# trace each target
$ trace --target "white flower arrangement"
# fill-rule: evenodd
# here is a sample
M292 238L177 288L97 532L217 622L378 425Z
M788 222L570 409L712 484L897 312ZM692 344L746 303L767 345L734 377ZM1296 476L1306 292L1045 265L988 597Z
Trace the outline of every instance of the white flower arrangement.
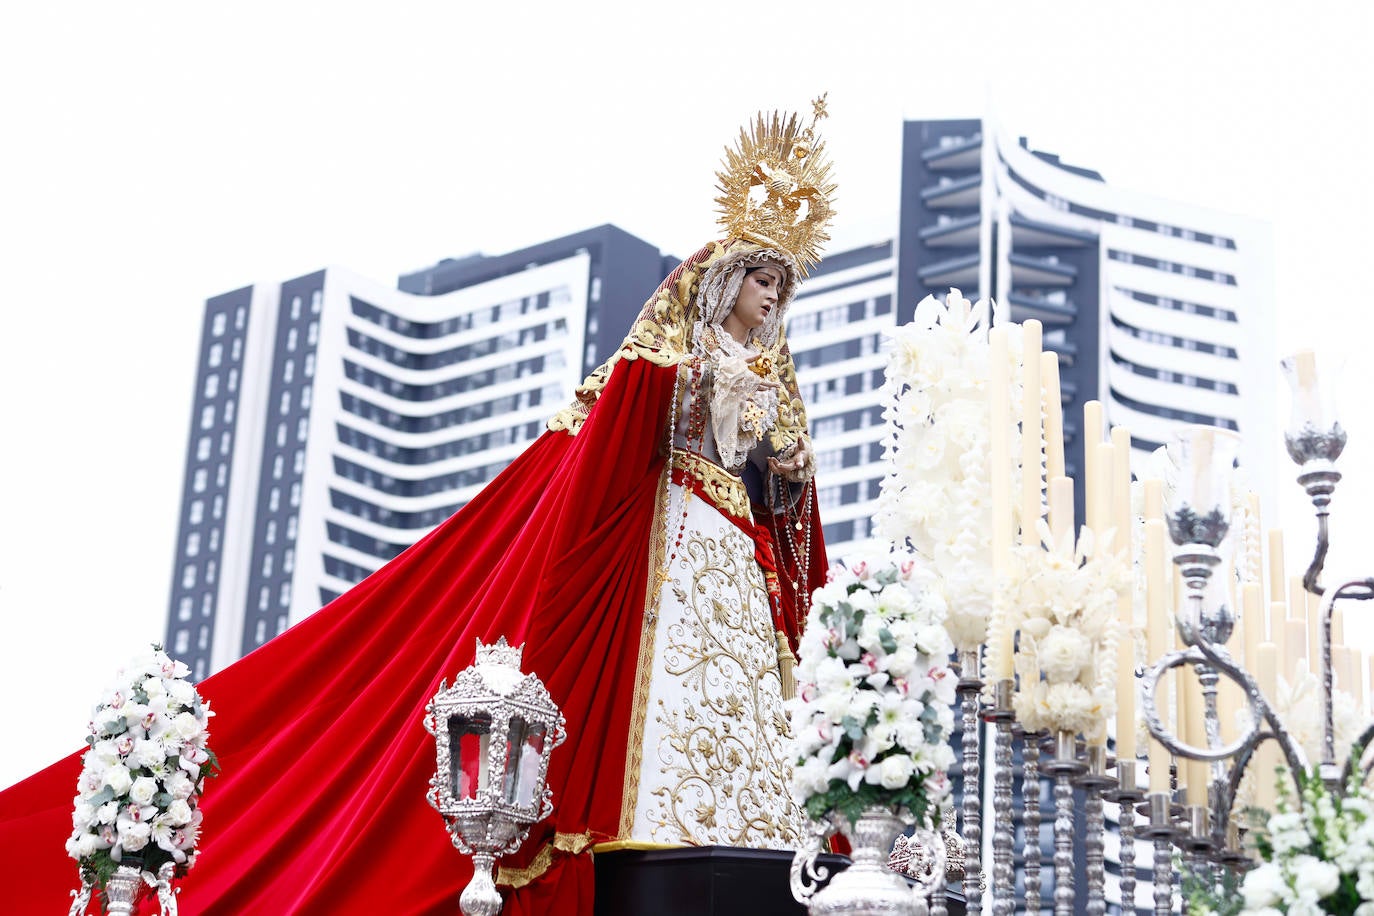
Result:
M1240 888L1242 903L1240 913L1258 916L1335 914L1339 916L1366 916L1374 912L1374 799L1362 782L1358 766L1342 794L1332 794L1317 774L1306 774L1299 778L1303 805L1295 811L1285 777L1280 776L1280 791L1276 812L1270 816L1257 842L1264 862L1246 874Z
M198 804L204 780L218 765L208 746L207 719L214 714L187 680L188 666L170 657L156 644L151 653L117 674L116 684L107 691L93 713L72 817L73 831L65 846L68 854L79 862L83 883L101 890L120 863L137 862L144 872L156 872L168 862L179 875L194 863L202 815Z
M835 811L852 823L865 808L874 805L908 808L919 821L934 816L951 789L946 770L955 762L947 740L952 728L956 678L947 663L953 647L943 623L947 612L944 599L913 560L899 556L852 561L832 568L828 583L815 591L799 647L798 696L788 702L793 735L794 797L816 821Z
M1099 538L1086 526L1075 543L1070 529L1056 543L1043 520L1038 527L1042 545L1024 545L1013 550L1013 575L1005 579L1010 622L1019 632L1019 647L1013 662L1020 681L1012 702L1018 721L1028 731L1064 731L1100 739L1107 721L1115 712L1116 648L1119 638L1117 596L1132 586L1132 571L1126 560L1111 550L1112 531Z
M950 610L945 623L955 646L960 651L981 646L985 641L996 587L991 565L992 511L988 460L990 416L988 391L990 349L987 342L991 306L986 299L973 304L953 288L942 302L930 296L917 305L912 322L894 331L884 387L886 433L884 456L891 464L883 482L874 516L875 535L898 545L909 545L925 567L938 572L931 585L941 590ZM1013 335L1010 402L1020 401L1019 335ZM1015 449L1020 436L1013 421L1008 440Z

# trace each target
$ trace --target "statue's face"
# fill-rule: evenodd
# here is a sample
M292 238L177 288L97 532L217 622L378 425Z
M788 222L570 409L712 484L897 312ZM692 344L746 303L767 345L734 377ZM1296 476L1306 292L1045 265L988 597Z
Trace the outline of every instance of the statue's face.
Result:
M730 317L748 331L762 326L773 309L777 307L784 279L782 268L771 264L749 270L745 276Z

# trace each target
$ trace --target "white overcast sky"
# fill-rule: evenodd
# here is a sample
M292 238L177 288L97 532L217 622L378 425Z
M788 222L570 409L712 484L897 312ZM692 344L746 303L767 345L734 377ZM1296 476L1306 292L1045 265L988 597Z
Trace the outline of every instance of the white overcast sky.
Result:
M282 280L335 264L390 283L398 273L478 250L495 254L610 221L678 255L713 236L712 173L723 147L757 108L803 108L818 91L830 91L828 134L840 190L835 250L894 231L902 119L996 116L1011 130L1122 187L1258 217L1274 225L1278 349L1364 345L1371 326L1367 269L1374 206L1369 117L1371 12L1362 4L982 2L452 3L10 4L0 14L0 328L0 694L12 710L0 787L79 747L90 706L120 664L163 633L201 314L206 297L260 280ZM1359 486L1364 424L1354 415L1349 481L1337 493L1337 531L1374 507ZM1311 521L1297 511L1287 523L1291 568L1308 548ZM1353 384L1370 391L1370 369L1357 364ZM1360 542L1349 533L1334 555Z

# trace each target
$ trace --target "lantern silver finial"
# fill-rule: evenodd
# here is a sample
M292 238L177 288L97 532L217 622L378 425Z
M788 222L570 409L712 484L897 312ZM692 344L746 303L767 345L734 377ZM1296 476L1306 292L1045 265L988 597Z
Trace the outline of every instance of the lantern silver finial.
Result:
M502 903L491 876L496 857L518 850L532 825L552 812L552 794L546 785L550 754L566 737L564 718L538 677L520 671L523 646L511 647L503 637L490 646L478 640L474 664L460 672L450 688L443 683L426 708L424 725L436 740L436 770L426 798L444 816L455 847L473 858L474 876L459 901L465 916L496 916Z

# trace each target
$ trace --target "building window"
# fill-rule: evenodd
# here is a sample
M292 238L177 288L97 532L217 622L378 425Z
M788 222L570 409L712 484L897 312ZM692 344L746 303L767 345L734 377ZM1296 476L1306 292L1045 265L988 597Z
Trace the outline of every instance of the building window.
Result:
M187 535L185 546L185 556L192 557L198 556L200 549L200 536L198 532L193 532Z
M199 524L203 519L203 512L204 508L202 500L196 499L190 504L188 516L188 523L194 525Z
M306 354L304 365L304 374L306 378L313 377L315 365L315 353Z
M292 382L294 374L294 367L295 363L293 359L287 359L283 365L283 382L288 384Z
M238 379L238 370L236 368L229 370L226 388L229 393L232 394L236 392Z
M220 456L227 456L229 453L232 439L230 433L227 431L222 433L220 443Z
M209 460L211 450L211 439L207 436L203 436L198 439L196 450L196 460L201 461Z
M296 328L292 328L288 330L286 342L286 349L290 352L294 352L297 346L298 332Z
M282 476L284 468L284 456L278 453L273 459L272 475L273 479L280 480Z
M219 544L220 528L212 528L209 534L208 541L208 550L213 553L218 550Z
M217 373L212 373L206 377L204 389L204 396L206 399L217 397L219 388L219 377Z
M293 508L300 506L301 492L301 484L298 482L293 482L291 486L289 503Z
M254 639L257 644L262 645L266 640L266 621L260 618L255 625L255 630Z
M288 607L290 603L291 591L291 584L289 581L282 583L279 594L279 604L283 607Z
M290 317L292 321L300 318L302 306L302 301L300 296L294 296L291 302L290 309Z
M217 367L221 364L223 348L221 343L215 343L210 348L208 356L208 363L209 367L213 368Z
M316 343L318 339L318 321L311 321L307 327L307 342L312 345Z
M192 600L190 596L186 596L180 599L178 607L178 619L182 621L186 621L190 619L192 615Z
M294 571L294 549L287 549L285 552L282 566L283 572L290 573Z
M270 490L268 505L269 511L274 512L278 510L280 502L280 492L278 487L274 487Z
M213 427L214 423L215 411L213 406L207 406L202 409L200 425L201 429L207 430Z
M186 564L183 569L182 574L182 587L187 590L194 588L196 581L196 568L195 564Z
M268 587L264 586L260 588L258 604L259 611L265 611L268 606L270 593Z
M261 575L265 578L272 576L273 566L273 555L269 553L263 557L262 570Z
M235 330L243 330L246 318L246 307L240 306L236 309L235 316Z
M276 540L277 524L275 520L269 520L266 525L264 538L266 543L270 545L274 544Z
M233 399L226 401L224 408L224 421L227 425L233 422L235 408L235 403Z
M304 450L299 448L295 450L293 458L293 469L294 473L299 474L303 472L304 462Z
M311 293L311 310L312 314L319 314L322 308L322 291L317 289Z
M226 317L224 313L218 313L213 316L212 321L211 332L212 336L218 337L223 335L226 329Z
M185 629L179 629L176 634L175 641L175 647L174 651L178 654L183 654L189 649L189 631Z
M207 470L203 468L199 468L194 473L192 487L193 491L198 493L205 491L208 480Z
M203 617L207 617L211 616L213 609L213 596L211 592L207 592L203 595L201 612Z
M216 483L217 487L224 487L227 481L227 464L222 462L217 466L216 475Z
M223 495L215 495L212 506L212 518L216 520L222 519L223 511Z
M289 414L291 405L291 393L285 390L282 394L279 405L279 413L283 415Z
M295 541L297 534L297 518L293 516L287 519L287 527L286 536L289 541Z
M233 339L231 346L231 360L237 362L240 358L242 354L242 339L237 337Z

